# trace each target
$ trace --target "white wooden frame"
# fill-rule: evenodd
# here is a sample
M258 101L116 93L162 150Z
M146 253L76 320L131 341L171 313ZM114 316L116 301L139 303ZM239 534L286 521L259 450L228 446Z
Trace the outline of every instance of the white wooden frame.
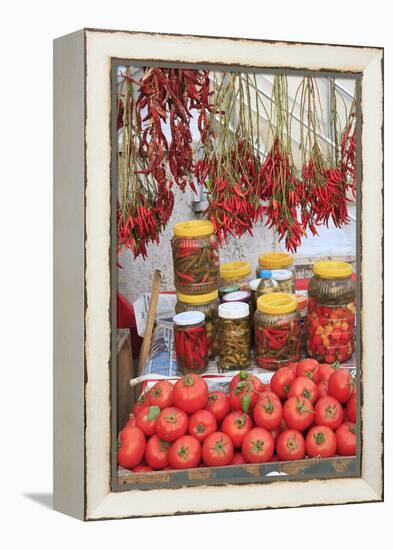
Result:
M94 30L86 29L55 40L55 240L55 265L54 476L54 508L84 520L236 510L244 510L309 505L379 501L383 499L383 350L382 317L383 283L382 272L383 162L383 49L377 48L325 45ZM111 61L115 58L137 60L238 65L248 67L318 70L362 73L362 195L361 254L362 282L361 286L362 320L362 418L361 428L362 450L361 477L307 481L276 481L267 485L261 484L186 487L178 489L163 489L111 492L110 384L111 328L110 294L111 204L110 186L111 166Z

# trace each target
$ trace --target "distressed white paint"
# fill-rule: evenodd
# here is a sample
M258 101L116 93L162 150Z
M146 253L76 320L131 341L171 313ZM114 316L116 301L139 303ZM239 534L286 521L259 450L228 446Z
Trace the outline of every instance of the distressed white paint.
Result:
M255 41L135 34L87 31L87 240L86 244L87 278L86 354L88 381L86 389L86 420L87 518L120 517L192 511L210 511L228 509L244 509L353 501L378 500L382 495L381 478L381 385L382 371L381 306L382 287L381 276L381 191L382 181L380 129L382 122L381 83L381 51L376 49L259 42ZM364 71L362 101L364 121L363 147L364 183L364 205L362 232L364 245L362 265L363 276L364 355L363 367L365 386L363 428L363 479L314 481L300 484L296 482L277 482L267 485L254 485L150 491L129 491L115 494L110 492L110 461L109 374L108 364L110 352L109 299L109 223L110 139L108 122L110 111L110 57L137 59L165 59L171 61L230 63L261 67L293 67L335 70Z

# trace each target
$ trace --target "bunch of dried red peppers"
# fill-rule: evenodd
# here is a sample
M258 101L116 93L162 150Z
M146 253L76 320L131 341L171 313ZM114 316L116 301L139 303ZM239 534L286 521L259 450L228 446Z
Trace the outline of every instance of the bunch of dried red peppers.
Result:
M167 68L151 68L144 68L142 79L135 79L129 69L122 73L118 97L117 126L121 133L122 141L118 156L119 176L119 199L117 212L118 248L130 248L135 257L147 255L147 246L149 242L159 243L159 235L167 223L173 210L174 199L172 188L174 181L183 191L188 183L194 191L193 174L194 166L190 123L195 111L198 116L198 124L202 141L208 132L207 128L210 88L209 75L207 71Z
M289 251L296 251L308 229L313 235L318 233L318 226L332 221L338 228L349 222L348 205L356 190L356 133L355 100L347 114L344 128L339 127L340 118L337 112L335 79L331 79L331 107L329 115L333 128L331 139L326 139L317 80L310 76L303 77L290 106L287 77L278 74L273 81L269 110L265 105L256 75L251 73L212 73L200 70L151 68L145 68L141 79L135 79L128 68L122 75L118 100L118 124L122 137L119 159L118 247L130 248L135 256L146 256L148 242L159 242L159 235L167 223L172 212L174 200L172 189L174 181L182 191L188 186L195 191L195 180L206 187L209 205L205 215L212 221L221 244L230 235L241 236L247 232L252 235L253 228L259 221L274 229ZM295 108L298 108L300 164L294 161L292 128ZM192 149L192 118L196 118L201 142L198 151ZM268 130L259 128L263 121ZM262 133L267 134L262 145Z

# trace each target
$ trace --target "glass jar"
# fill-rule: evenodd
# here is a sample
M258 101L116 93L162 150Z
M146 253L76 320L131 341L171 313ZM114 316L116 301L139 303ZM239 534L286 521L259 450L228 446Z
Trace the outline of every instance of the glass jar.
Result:
M251 292L247 291L238 291L234 292L228 293L223 296L222 301L223 303L232 302L243 302L249 304L250 302L251 296Z
M205 323L205 316L202 312L196 311L190 311L177 314L173 319L177 369L181 374L194 373L200 374L206 372L208 365L208 357L207 334Z
M205 322L207 334L207 341L209 357L214 357L217 352L217 336L218 314L218 307L220 303L217 290L210 293L202 295L187 295L180 293L177 294L177 302L175 308L176 314L188 311L201 311L205 316Z
M306 295L301 293L295 294L297 302L297 309L300 315L301 333L301 352L305 351L306 345L306 321L307 311L308 299Z
M224 296L227 294L235 292L240 291L240 285L236 284L228 286L219 288L218 292L221 300L222 301Z
M240 285L240 290L249 290L249 282L251 279L251 265L249 262L241 261L233 261L220 264L220 288L236 284Z
M257 310L255 314L255 334L256 362L259 367L268 370L276 370L281 367L300 359L301 335L300 316L297 310L297 301L294 295L283 293L270 293L259 297L257 301Z
M174 229L174 236L172 240L172 248L174 268L174 280L176 290L180 293L197 295L204 294L217 290L219 281L219 264L218 241L217 237L214 233L213 224L205 220L193 220L175 224Z
M237 370L246 368L250 366L250 337L249 314L249 305L243 302L229 302L220 305L218 309L219 321L219 353L218 368L220 371L227 370Z
M293 279L294 281L295 277L295 269L293 265L293 256L286 252L266 252L268 253L261 254L258 258L258 265L256 269L256 274L257 278L261 278L261 271L266 269L271 270L279 270L283 269L288 270L292 273Z
M259 283L255 291L255 297L256 301L260 296L274 292L279 292L280 290L279 284L272 277L272 271L268 270L261 270L261 278L256 280L260 282Z
M272 270L271 275L272 279L278 283L280 291L285 293L294 294L295 292L295 283L293 274L290 270L284 269L280 269L278 270Z
M350 263L331 261L321 261L314 264L313 269L314 274L310 281L308 289L308 313L306 319L306 341L308 354L319 361L330 363L347 361L352 357L354 350L355 302L355 285L352 279L352 267Z

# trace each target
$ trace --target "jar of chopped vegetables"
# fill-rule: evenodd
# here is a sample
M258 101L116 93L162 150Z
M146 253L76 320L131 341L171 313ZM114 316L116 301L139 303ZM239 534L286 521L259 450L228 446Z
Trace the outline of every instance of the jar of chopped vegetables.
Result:
M218 314L218 307L220 303L217 290L210 293L201 295L188 295L180 293L177 293L177 302L175 308L176 314L188 311L199 311L205 314L205 323L207 334L207 341L209 357L214 357L217 352L217 336Z
M174 279L176 290L181 293L197 295L204 294L217 290L219 281L219 264L218 241L217 237L214 233L213 225L210 221L204 220L193 220L175 224L174 229L174 236L172 240L172 248L174 267Z
M308 311L306 319L306 341L308 354L321 362L332 363L336 361L345 362L352 357L354 350L355 304L355 285L352 279L352 267L350 263L333 261L321 261L314 264L313 269L313 276L309 284L308 292L309 296L308 305Z
M255 314L255 336L256 358L257 365L262 368L269 370L275 370L289 363L300 359L301 333L300 320L300 316L297 310L297 301L294 295L283 293L271 293L259 297L257 301L257 310Z
M249 283L252 279L251 272L251 265L249 262L241 261L233 261L231 262L225 262L220 265L220 283L219 287L225 287L231 285L237 284L240 286L240 290L249 290Z
M246 368L250 366L250 336L249 313L249 304L242 302L229 302L220 305L218 310L219 318L219 353L218 368L220 371L225 370L237 370Z
M205 316L202 312L196 311L190 311L177 314L173 319L177 368L181 374L194 373L200 374L206 371L208 364L208 357L207 334L205 323Z
M266 252L268 253L261 254L258 258L258 265L256 269L256 275L259 279L261 276L261 271L266 269L271 270L278 270L283 269L291 271L294 280L294 274L293 257L291 254L284 252Z

